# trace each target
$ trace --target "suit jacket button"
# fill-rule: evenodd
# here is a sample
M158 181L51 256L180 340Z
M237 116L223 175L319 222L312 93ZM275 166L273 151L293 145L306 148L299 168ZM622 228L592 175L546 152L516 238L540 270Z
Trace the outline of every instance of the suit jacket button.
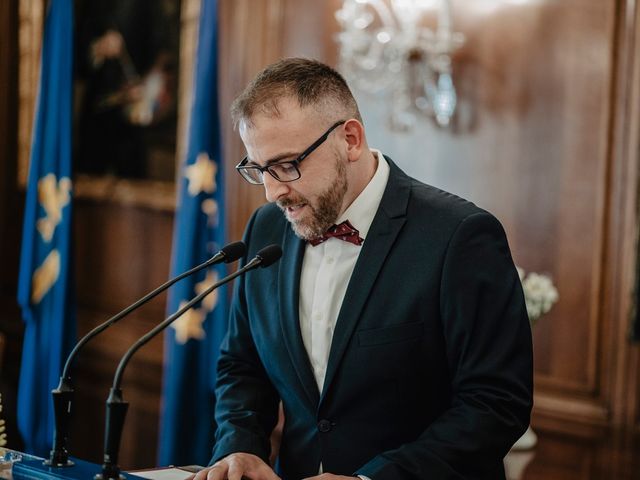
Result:
M325 433L329 432L332 428L332 423L328 420L324 419L319 421L317 425L318 429L321 433Z

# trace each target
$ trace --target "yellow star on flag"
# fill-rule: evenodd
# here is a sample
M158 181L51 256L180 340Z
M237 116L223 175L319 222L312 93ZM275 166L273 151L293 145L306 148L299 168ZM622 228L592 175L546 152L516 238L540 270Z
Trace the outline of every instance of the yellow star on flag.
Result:
M53 249L38 268L34 272L32 278L31 301L34 304L38 304L55 283L59 277L61 264L61 256L57 249Z
M191 196L195 196L202 192L211 193L215 192L217 188L215 176L217 172L217 166L215 162L211 160L206 152L202 152L198 156L195 163L185 168L185 176L188 180L188 191Z
M45 242L50 242L54 235L55 229L62 219L62 210L70 201L71 180L66 176L57 181L55 175L51 173L41 178L38 182L38 198L39 202L45 211L46 216L37 220L37 228L42 237Z
M175 331L175 338L178 343L185 344L188 340L193 339L200 340L206 337L202 324L206 316L204 311L192 307L170 325ZM181 309L186 305L187 301L181 301L179 309Z
M201 208L202 212L206 214L208 218L207 222L209 226L216 226L218 223L218 204L213 198L209 198L201 202Z
M197 295L202 293L211 286L218 281L218 275L216 271L212 269L208 270L206 278L199 282L195 286L195 291ZM211 312L215 307L217 303L218 299L218 294L217 290L215 290L205 297L202 302L202 305L207 312Z

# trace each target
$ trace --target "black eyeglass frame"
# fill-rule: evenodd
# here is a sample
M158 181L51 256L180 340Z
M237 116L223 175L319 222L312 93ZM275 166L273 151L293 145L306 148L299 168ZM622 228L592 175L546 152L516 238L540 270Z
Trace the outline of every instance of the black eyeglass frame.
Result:
M236 165L235 168L245 180L251 184L258 185L264 184L264 181L258 182L249 176L247 170L256 170L260 171L262 177L264 177L264 171L268 172L272 177L278 181L283 183L295 181L301 178L301 173L298 167L302 161L306 158L322 144L326 141L330 133L348 120L342 120L335 123L320 137L306 149L295 159L272 164L262 167L258 165L247 165L248 160L248 156L244 157L241 162ZM271 170L272 167L285 165L290 164L295 170L297 174L296 178L284 180L280 179L275 172Z

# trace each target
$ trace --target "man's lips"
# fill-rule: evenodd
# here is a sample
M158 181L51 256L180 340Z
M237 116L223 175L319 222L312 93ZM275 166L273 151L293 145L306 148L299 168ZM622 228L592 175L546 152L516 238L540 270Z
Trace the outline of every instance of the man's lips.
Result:
M306 204L302 203L301 204L289 205L281 207L284 209L284 210L286 214L289 219L294 219L298 217L299 216L306 205Z

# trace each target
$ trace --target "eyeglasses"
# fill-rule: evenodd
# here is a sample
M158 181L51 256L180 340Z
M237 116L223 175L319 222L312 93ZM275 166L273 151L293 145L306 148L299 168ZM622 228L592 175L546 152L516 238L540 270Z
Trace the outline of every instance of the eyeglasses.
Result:
M298 165L323 143L325 142L331 132L339 126L345 123L346 119L335 123L317 140L312 144L294 160L271 164L264 167L256 165L247 165L249 157L245 157L235 168L247 182L256 185L260 185L264 183L264 171L268 172L273 178L281 182L290 182L299 179L301 175Z

